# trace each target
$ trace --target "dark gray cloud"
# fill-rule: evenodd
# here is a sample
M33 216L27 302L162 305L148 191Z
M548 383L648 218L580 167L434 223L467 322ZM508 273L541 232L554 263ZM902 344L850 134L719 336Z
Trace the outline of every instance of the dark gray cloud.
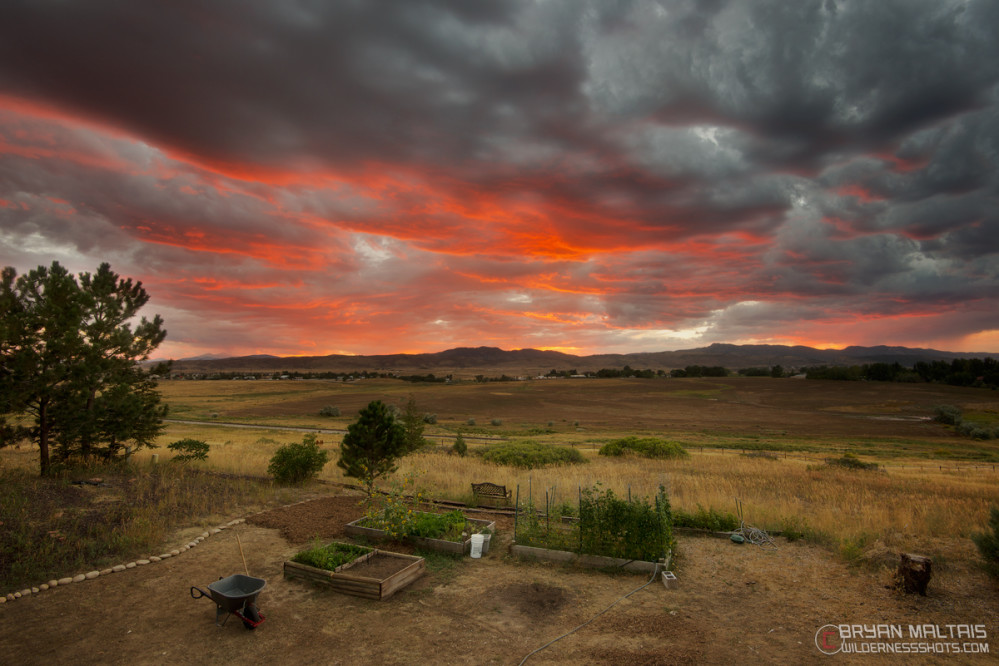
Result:
M828 340L867 343L906 329L889 323L931 305L967 327L932 325L925 344L963 344L958 336L999 336L997 273L999 180L999 4L985 0L784 1L606 0L410 0L355 2L238 0L125 3L109 0L8 0L0 6L0 259L14 264L111 257L149 272L178 314L223 307L206 285L246 285L225 307L256 325L260 306L277 301L301 302L310 315L294 321L313 341L327 325L346 341L374 321L388 327L389 302L409 308L399 327L450 321L454 340L522 346L525 334L547 346L675 346L679 340L779 339L781 334L816 343L853 313L867 322L884 313L884 326L853 324ZM432 347L440 331L417 335L412 344ZM273 333L290 350L295 332ZM428 292L450 304L426 304Z

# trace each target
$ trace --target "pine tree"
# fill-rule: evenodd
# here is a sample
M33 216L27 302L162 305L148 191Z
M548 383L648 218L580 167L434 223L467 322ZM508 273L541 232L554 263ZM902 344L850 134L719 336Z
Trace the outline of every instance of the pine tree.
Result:
M411 453L423 447L427 443L423 436L424 428L424 423L423 414L420 412L414 397L411 393L401 416L401 420L406 442L406 453Z
M82 273L78 280L56 261L48 268L42 266L19 277L11 266L4 269L0 278L0 447L27 436L39 445L41 474L48 474L53 444L60 458L97 455L109 459L119 455L126 445L151 446L165 414L152 378L138 366L165 339L161 318L142 319L135 327L130 323L149 299L141 284L119 278L105 262L94 275ZM33 423L29 427L6 421L8 415L27 415Z
M337 464L344 472L346 476L358 479L364 484L368 497L372 495L375 482L383 476L393 473L397 469L396 460L407 453L407 444L404 430L384 403L376 399L360 411L358 420L349 426L340 446L340 457Z

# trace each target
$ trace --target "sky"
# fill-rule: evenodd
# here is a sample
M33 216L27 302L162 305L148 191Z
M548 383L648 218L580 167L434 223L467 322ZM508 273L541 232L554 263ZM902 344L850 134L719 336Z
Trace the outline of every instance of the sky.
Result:
M989 0L752 1L690 0L4 0L0 5L0 264L23 272L57 261L75 272L93 271L106 260L117 273L141 281L151 297L142 314L163 316L168 335L157 356L429 353L460 346L553 349L581 355L686 349L712 344L896 345L976 352L999 351L999 3Z

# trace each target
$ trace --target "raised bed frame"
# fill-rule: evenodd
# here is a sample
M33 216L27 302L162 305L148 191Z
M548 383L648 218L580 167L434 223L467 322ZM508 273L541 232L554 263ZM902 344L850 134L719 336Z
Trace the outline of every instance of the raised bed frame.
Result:
M652 574L659 570L669 569L671 562L671 554L667 556L665 562L655 562L617 558L541 548L511 543L509 550L510 554L520 559L550 561L577 565L590 568L618 569L634 573L643 573Z
M469 554L471 549L471 536L460 542L420 537L406 537L406 541L418 547L430 550L458 555ZM358 524L366 519L362 517L346 525L344 530L346 534L358 537L363 537L374 540L385 540L390 538L386 531L362 526ZM495 522L486 520L466 518L467 522L495 532Z
M331 571L291 561L284 561L284 578L299 578L315 584L324 585L340 593L376 600L385 600L423 575L426 569L424 558L416 556L374 549L372 551ZM375 556L397 558L411 563L385 579L378 579L352 574L350 570L354 565L362 563Z

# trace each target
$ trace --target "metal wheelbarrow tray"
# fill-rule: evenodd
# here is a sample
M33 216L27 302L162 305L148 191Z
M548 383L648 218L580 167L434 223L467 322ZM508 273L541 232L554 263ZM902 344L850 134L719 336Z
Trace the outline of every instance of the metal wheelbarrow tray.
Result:
M216 626L224 626L230 614L238 616L247 629L253 630L266 619L260 612L256 604L256 598L266 585L266 580L242 574L235 574L218 580L208 585L208 593L193 585L190 590L192 598L208 597L217 604L216 617Z

